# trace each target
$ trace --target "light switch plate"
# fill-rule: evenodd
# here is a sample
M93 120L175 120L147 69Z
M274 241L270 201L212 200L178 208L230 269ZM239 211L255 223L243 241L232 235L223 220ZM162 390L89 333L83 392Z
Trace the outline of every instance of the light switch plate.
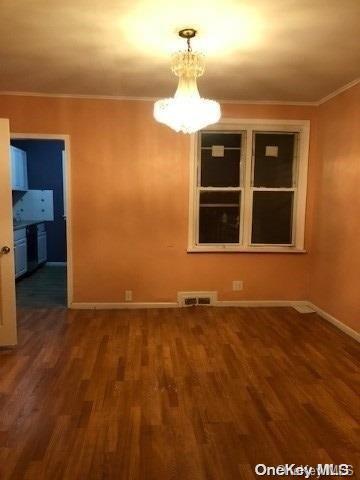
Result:
M276 157L278 157L278 146L266 146L265 151L265 156Z
M213 145L212 148L212 157L224 157L224 146L220 145Z

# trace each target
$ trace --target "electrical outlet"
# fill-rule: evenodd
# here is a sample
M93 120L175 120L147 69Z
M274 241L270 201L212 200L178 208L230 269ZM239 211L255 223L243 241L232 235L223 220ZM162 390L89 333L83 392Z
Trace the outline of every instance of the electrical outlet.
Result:
M241 280L234 280L232 283L232 290L235 291L241 291L243 288L243 281Z
M132 301L132 291L130 290L126 290L125 293L125 301L130 301L128 302Z

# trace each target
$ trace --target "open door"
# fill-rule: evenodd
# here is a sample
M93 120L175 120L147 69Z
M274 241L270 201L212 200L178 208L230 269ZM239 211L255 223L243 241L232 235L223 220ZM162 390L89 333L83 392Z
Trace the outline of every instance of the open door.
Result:
M6 346L15 345L17 341L16 310L15 287L14 256L13 227L12 214L12 201L10 163L10 142L9 121L6 119L0 119L0 346Z

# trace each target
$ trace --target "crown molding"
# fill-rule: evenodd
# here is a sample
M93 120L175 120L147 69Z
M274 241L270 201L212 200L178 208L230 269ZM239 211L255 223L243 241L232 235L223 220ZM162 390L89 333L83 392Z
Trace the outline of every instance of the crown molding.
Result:
M321 105L324 103L340 94L356 85L360 82L360 78L358 78L341 87L324 97L317 102L317 105Z
M75 94L46 93L40 92L27 92L5 91L0 91L0 96L17 96L38 97L53 98L76 99L81 99L104 100L132 101L156 101L159 97L147 97L125 96L97 95Z
M217 100L222 104L229 104L252 105L274 105L297 106L317 106L319 102L315 101L311 102L307 101L286 101L266 100Z
M26 92L4 91L0 91L0 96L12 96L33 97L48 98L81 99L124 101L144 101L153 102L157 101L161 97L147 97L125 96L97 95L67 94L48 93L36 92ZM317 106L318 102L287 101L265 100L242 100L218 99L217 101L222 104L258 105L277 105L300 106Z
M0 91L0 96L17 96L38 97L53 98L76 99L108 100L127 101L146 101L153 102L159 99L161 97L146 97L128 96L94 95L72 94L43 93L41 92L26 92L4 91ZM250 105L254 104L261 105L283 105L316 106L318 102L308 102L265 100L243 100L217 99L222 104L239 104Z
M47 93L39 92L27 92L5 91L0 91L0 96L9 96L38 97L53 98L76 99L106 100L127 101L144 101L153 102L159 99L159 97L148 97L128 96L96 95L74 94ZM293 101L259 100L241 100L221 99L217 100L222 104L256 105L269 105L302 106L319 106L354 86L360 82L360 78L357 78L317 101Z

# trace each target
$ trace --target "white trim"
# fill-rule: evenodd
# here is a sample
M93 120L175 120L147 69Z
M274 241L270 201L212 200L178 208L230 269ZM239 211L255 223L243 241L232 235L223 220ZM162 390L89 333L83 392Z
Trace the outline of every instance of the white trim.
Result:
M84 94L74 94L35 92L7 91L0 91L0 96L16 96L39 97L59 98L82 99L105 100L130 101L148 101L153 102L159 99L159 97L135 96L108 95ZM359 83L360 79L358 78L348 83L316 101L292 101L270 100L246 100L224 99L217 100L222 104L256 105L301 106L319 106L327 101Z
M282 127L286 131L292 132L292 129L288 126L298 126L300 127L311 124L309 120L293 119L275 119L253 118L239 118L223 117L217 124L213 124L205 128L204 130L214 130L216 131L220 129L226 130L227 129L231 129L230 124L237 129L239 125L243 126L243 131L247 128L254 128L259 129L266 128L268 132L272 131L276 132L279 128L271 128L271 126Z
M199 230L195 224L198 215L196 215L197 201L195 203L195 188L191 187L197 184L197 173L196 162L192 159L196 158L197 146L196 138L198 138L195 134L191 134L190 137L189 160L189 186L190 184L189 193L189 211L188 234L188 249L192 247L193 243L193 233Z
M318 107L320 105L321 105L331 99L340 94L356 85L360 82L360 78L358 78L341 87L324 97L317 102Z
M275 105L282 106L280 105L289 106L318 106L318 101L294 101L260 100L232 100L222 99L218 100L221 104L228 104L251 105L272 105L277 106Z
M72 309L96 309L100 310L117 309L130 309L175 308L181 308L178 302L135 302L131 303L127 302L74 302L68 307ZM299 302L284 300L264 300L248 301L244 300L228 301L221 301L215 300L212 306L219 307L292 307ZM211 292L212 294L216 294L218 292ZM178 292L182 294L186 292Z
M41 133L43 134L31 133L19 133L11 132L10 135L11 139L25 140L29 139L30 140L64 140L64 141L70 138L69 135L57 134L49 134Z
M212 189L208 187L202 187L198 186L199 150L200 134L191 135L190 144L190 171L188 241L187 253L206 252L285 252L304 253L305 221L309 147L310 135L310 120L302 120L245 119L233 118L223 118L216 124L209 126L204 130L219 132L219 131L228 132L234 131L242 135L243 148L241 153L242 173L242 185L238 188L226 188ZM297 166L296 184L290 189L273 189L275 190L294 191L293 220L292 245L260 245L251 243L251 229L250 220L251 216L253 188L251 184L251 170L253 166L253 134L259 132L286 132L298 134L297 149L295 161ZM198 194L200 190L242 191L240 229L241 238L238 244L198 244L198 227L199 215Z
M293 306L294 309L298 312L303 314L304 313L315 313L315 311L308 303L304 302L295 302Z
M65 221L66 219L67 207L66 203L67 199L66 192L66 153L64 149L62 152L62 169L63 189L63 217Z
M90 303L82 302L74 302L69 305L69 308L74 309L93 309L97 310L120 309L139 309L162 308L178 308L179 306L177 302L135 302L137 303L121 302L106 303L98 302Z
M235 300L233 301L217 301L213 306L220 307L291 307L301 313L306 314L310 313L309 310L311 310L317 314L322 318L332 324L340 330L360 343L360 333L359 333L336 318L309 301L302 301L276 300L259 300L255 301L239 300Z
M161 97L135 96L109 95L83 94L69 94L37 92L7 91L0 91L0 96L16 96L37 97L54 98L77 99L107 100L124 101L146 101L153 102L157 101ZM243 100L219 99L217 100L222 104L266 105L277 105L300 106L318 106L318 101L291 101L269 100Z
M215 301L211 307L291 307L295 309L299 307L304 309L309 308L315 311L319 316L333 324L336 327L351 337L360 342L360 334L342 322L318 307L309 301L283 300L234 300L224 301ZM147 302L129 303L125 302L111 303L103 303L99 302L95 303L89 303L75 302L68 306L72 309L93 309L97 310L120 309L140 309L163 308L181 308L177 302Z
M46 262L46 266L53 266L57 267L58 266L67 266L67 262Z
M251 301L247 300L232 300L228 301L219 301L215 302L214 306L219 307L294 307L294 304L299 302L287 300L255 300Z
M345 333L357 341L360 342L360 333L357 332L330 314L323 310L321 308L310 302L305 302L308 306L314 310L319 316L326 320Z
M307 249L297 249L296 247L287 245L271 246L271 247L262 245L254 244L247 247L240 246L240 247L229 244L208 244L210 245L189 246L187 249L187 253L223 253L232 252L255 253L289 253L302 254L307 253Z
M69 135L57 134L46 134L24 133L10 133L10 139L51 140L64 140L64 147L66 163L66 200L67 210L66 229L67 251L67 305L69 309L73 300L73 269L72 234L72 215L71 192L71 160L70 137Z
M75 99L80 99L103 100L128 101L148 101L152 102L157 100L160 98L158 97L127 96L107 95L67 94L54 93L32 92L20 92L4 91L0 91L0 96L15 96L38 97L52 98Z

